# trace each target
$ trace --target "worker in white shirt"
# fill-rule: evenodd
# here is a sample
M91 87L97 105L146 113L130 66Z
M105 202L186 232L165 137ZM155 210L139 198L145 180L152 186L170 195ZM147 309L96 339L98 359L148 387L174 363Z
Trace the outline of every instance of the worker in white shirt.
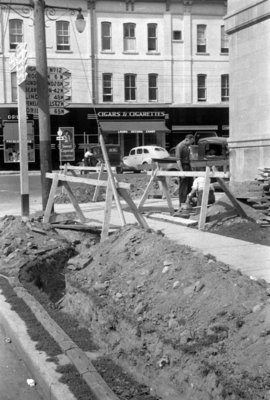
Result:
M197 177L193 182L191 191L187 196L187 203L191 205L194 205L201 206L202 199L204 187L205 185L205 177ZM211 183L209 189L208 205L209 204L213 204L215 201L214 187Z

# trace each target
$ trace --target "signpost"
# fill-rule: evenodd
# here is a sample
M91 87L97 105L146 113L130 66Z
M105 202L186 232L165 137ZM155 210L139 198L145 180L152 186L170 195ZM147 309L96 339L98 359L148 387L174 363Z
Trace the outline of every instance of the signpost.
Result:
M16 65L17 76L18 94L18 112L19 134L19 143L20 175L21 206L22 217L29 217L29 187L28 164L28 155L27 132L27 125L26 102L25 81L27 77L27 43L20 43L16 48L16 59L15 57Z
M62 153L61 149L62 145L61 147L62 140L66 139L62 136L63 134L63 133L60 127L57 132L57 135L56 140L59 141L59 154L60 168L62 165L62 156L61 158Z
M51 115L64 115L69 112L65 107L69 105L66 94L67 94L70 88L70 75L69 71L65 68L59 67L48 67L47 71L48 81L49 103L49 110ZM36 68L32 66L28 68L28 77L26 81L26 89L27 109L27 113L35 115L38 114L37 84L36 73Z

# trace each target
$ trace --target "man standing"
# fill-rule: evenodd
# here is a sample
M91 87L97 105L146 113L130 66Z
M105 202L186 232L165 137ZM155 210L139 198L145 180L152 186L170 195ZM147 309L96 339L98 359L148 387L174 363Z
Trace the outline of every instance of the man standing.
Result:
M188 134L183 141L180 142L176 147L175 151L177 162L178 167L180 171L191 171L190 158L190 147L194 142L194 137L192 134ZM179 211L181 211L181 206L186 202L187 196L191 189L193 181L193 177L179 177Z

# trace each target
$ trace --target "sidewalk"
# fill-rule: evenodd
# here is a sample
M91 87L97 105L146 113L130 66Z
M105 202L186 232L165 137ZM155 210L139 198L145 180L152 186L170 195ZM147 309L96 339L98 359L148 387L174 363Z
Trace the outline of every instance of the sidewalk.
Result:
M216 257L216 259L227 264L235 269L239 269L244 273L258 279L262 278L270 283L270 247L252 243L190 228L180 224L178 218L175 218L173 222L161 220L143 214L150 228L161 231L171 240L179 244L192 247L200 251L204 254L210 254ZM97 202L99 203L88 203L80 204L83 213L87 220L86 224L95 225L102 225L104 218L104 209L105 203ZM118 211L114 202L111 213L110 228L114 229L121 227L121 224ZM71 204L55 204L55 212L60 214L65 213L76 212ZM146 207L166 207L166 201L162 199L154 199L146 201ZM30 206L30 213L41 211L41 203L38 199L34 199ZM126 223L136 223L137 221L131 212L124 211L124 216ZM9 214L16 215L20 215L20 209L18 208L9 212ZM0 217L8 213L3 214L3 210L0 210ZM177 203L174 207L177 208Z

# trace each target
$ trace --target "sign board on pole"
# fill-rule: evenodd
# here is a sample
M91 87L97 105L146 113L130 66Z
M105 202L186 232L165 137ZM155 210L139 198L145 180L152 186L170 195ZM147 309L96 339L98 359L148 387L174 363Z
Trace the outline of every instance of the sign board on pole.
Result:
M74 132L74 127L61 127L58 129L62 131L62 132L61 138L63 138L59 144L61 143L60 152L60 157L61 161L75 161L75 153ZM58 136L59 138L59 133Z
M17 73L17 84L19 85L21 84L26 80L27 76L27 43L23 42L17 45L16 49L16 53Z
M66 68L58 67L48 67L48 80L49 102L50 115L65 115L70 111L65 108L69 106L67 99L66 93L68 93L70 89L70 78L71 74ZM37 114L38 112L37 84L36 77L36 69L33 65L28 68L28 77L26 81L26 90L27 112L29 114Z

